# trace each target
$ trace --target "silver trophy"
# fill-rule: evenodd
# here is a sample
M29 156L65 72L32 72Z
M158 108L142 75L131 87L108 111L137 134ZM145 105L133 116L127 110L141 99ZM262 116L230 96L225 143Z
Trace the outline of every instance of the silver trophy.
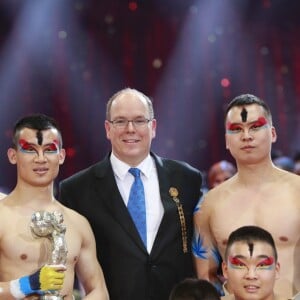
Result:
M38 211L32 214L30 228L33 234L37 238L48 238L50 241L50 248L48 260L48 265L66 265L67 257L67 247L65 239L66 226L63 223L63 215L59 212L56 211L52 212L42 211ZM58 291L49 291L44 294L39 296L39 300L63 300L63 298Z

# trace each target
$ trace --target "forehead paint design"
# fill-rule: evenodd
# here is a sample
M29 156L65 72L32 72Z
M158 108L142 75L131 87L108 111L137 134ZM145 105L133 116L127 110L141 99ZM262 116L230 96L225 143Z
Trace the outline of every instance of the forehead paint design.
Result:
M246 122L247 120L247 114L248 114L247 110L243 107L241 114L240 113L242 120L242 122Z
M250 255L250 257L252 257L254 248L254 244L250 242L248 244Z
M38 145L42 145L43 141L43 135L41 131L39 131L41 130L37 131L36 136L38 141Z

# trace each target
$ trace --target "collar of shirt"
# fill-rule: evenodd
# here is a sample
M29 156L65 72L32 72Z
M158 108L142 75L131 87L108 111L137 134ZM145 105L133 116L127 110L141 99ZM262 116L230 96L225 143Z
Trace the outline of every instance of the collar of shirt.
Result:
M117 176L120 180L124 180L125 176L128 174L128 170L132 167L131 166L118 159L112 152L110 158L110 159L115 176ZM144 176L147 178L149 178L152 171L154 167L155 167L154 162L149 153L148 156L135 168L139 168Z

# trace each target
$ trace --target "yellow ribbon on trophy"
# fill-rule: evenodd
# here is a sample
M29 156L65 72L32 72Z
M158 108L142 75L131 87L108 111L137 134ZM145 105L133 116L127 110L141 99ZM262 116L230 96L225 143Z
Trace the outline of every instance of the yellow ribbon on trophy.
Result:
M183 248L183 252L186 253L188 252L187 241L187 234L186 223L182 205L180 202L180 200L178 197L179 193L177 189L175 187L171 187L169 190L169 193L170 195L173 199L176 204L178 211L181 226L182 238Z

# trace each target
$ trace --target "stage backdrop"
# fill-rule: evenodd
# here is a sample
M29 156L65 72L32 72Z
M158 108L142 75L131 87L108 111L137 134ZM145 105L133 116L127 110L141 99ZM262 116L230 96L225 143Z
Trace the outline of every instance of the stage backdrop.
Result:
M137 1L113 0L53 0L33 1L2 0L0 4L0 169L0 185L8 191L15 185L15 167L7 162L6 151L10 145L11 129L16 120L29 113L42 112L57 119L63 131L64 143L68 156L60 171L59 180L101 159L110 148L104 132L105 104L109 97L118 90L127 87L137 88L153 99L158 126L157 136L153 143L153 150L161 155L188 162L201 170L206 171L213 162L225 158L231 160L229 153L225 150L223 117L224 107L232 98L242 93L252 93L265 99L272 109L274 122L279 138L273 148L292 157L300 148L300 1L260 0L198 0Z

